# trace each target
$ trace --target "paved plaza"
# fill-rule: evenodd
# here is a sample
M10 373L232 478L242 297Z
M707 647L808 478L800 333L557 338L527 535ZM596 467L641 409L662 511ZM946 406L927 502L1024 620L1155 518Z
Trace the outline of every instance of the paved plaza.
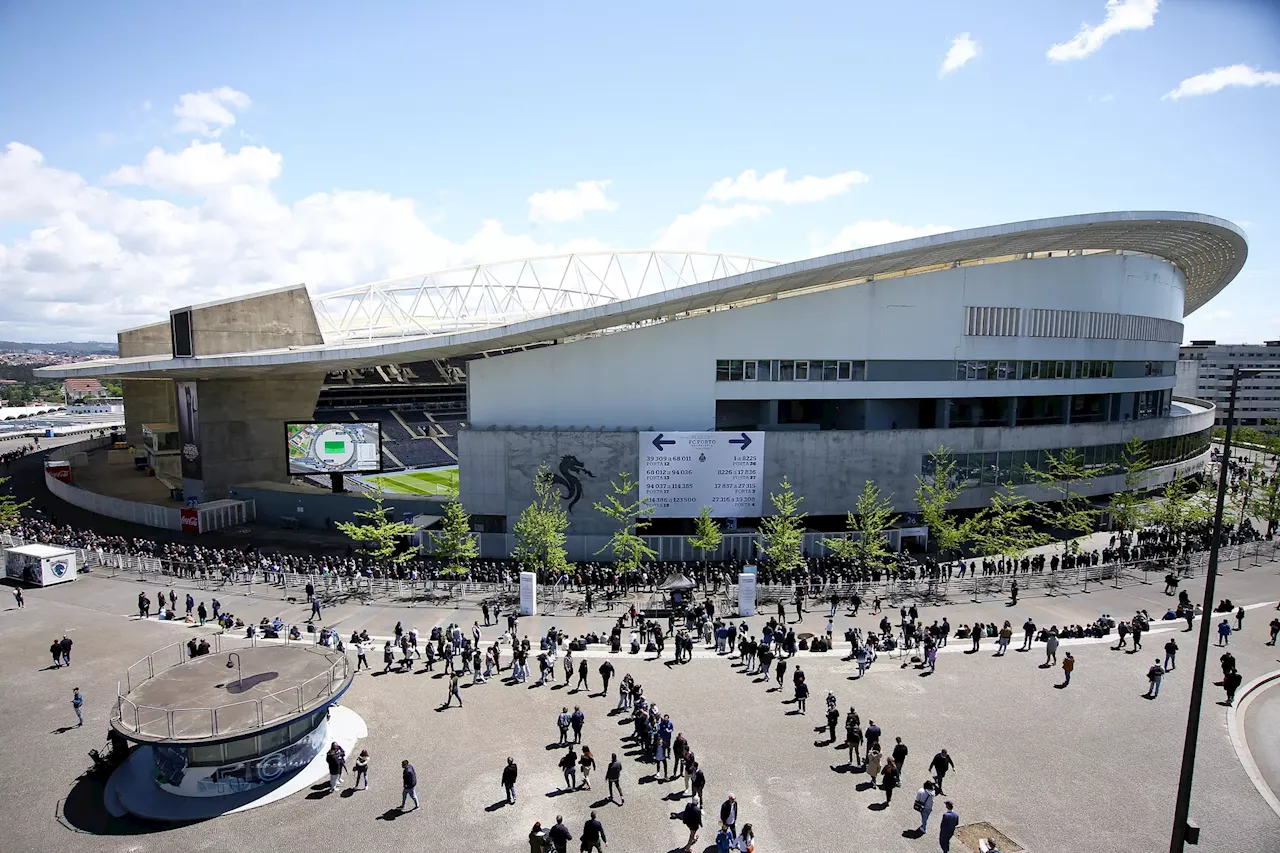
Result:
M662 783L632 754L625 717L609 715L617 704L616 679L629 672L690 743L707 775L705 826L697 850L712 849L720 804L731 791L740 805L739 825L753 823L759 851L936 850L941 798L923 839L911 803L933 754L946 747L957 765L945 784L964 825L985 821L1028 851L1159 850L1167 847L1195 642L1182 623L1157 623L1137 655L1110 650L1115 639L1063 641L1078 660L1070 687L1060 689L1061 669L1044 669L1041 645L1019 654L1020 626L1029 617L1039 625L1089 623L1104 611L1122 619L1142 607L1159 617L1172 601L1156 582L1068 595L1023 597L1015 609L1002 600L923 608L925 625L945 615L952 624L1011 620L1017 633L1007 656L996 658L993 639L968 655L969 641L950 640L931 676L884 653L861 681L840 637L851 624L873 631L881 616L836 617L836 652L797 655L812 691L807 715L795 714L790 687L780 692L742 672L736 658L698 649L690 663L675 667L648 654L608 656L618 671L608 696L598 696L601 650L589 651L592 693L495 681L462 689L465 706L442 711L447 682L439 673L381 674L381 641L342 702L365 718L372 763L370 791L301 794L250 812L183 827L156 827L107 818L99 805L97 783L79 778L89 765L87 750L102 747L117 683L128 666L154 649L210 629L136 618L137 592L156 593L156 585L91 576L60 587L27 591L25 611L8 604L0 619L4 679L0 709L7 726L0 759L22 787L3 809L8 849L75 851L302 849L416 850L423 849L523 850L534 821L549 827L560 813L576 837L594 807L615 851L670 851L683 847L688 833L672 815L684 807L681 783ZM1192 815L1204 828L1201 849L1248 853L1280 850L1280 821L1236 756L1221 687L1207 687ZM842 716L854 705L864 724L876 720L888 745L900 736L909 748L902 786L887 809L821 728L827 691L835 693ZM1275 564L1223 573L1218 595L1252 606L1231 644L1245 683L1280 668L1276 648L1264 646L1280 588ZM457 609L351 604L325 610L323 624L389 638L397 621L426 635L432 626L484 620L470 602ZM555 717L563 705L586 712L584 738L599 763L592 790L561 794ZM1276 690L1258 693L1241 722L1263 778L1277 784ZM224 609L253 622L266 615L301 624L309 609L267 586L251 595L219 593ZM606 634L615 616L522 618L518 631L534 640L554 623L571 637L592 630ZM1144 674L1171 635L1183 650L1158 699L1146 702ZM418 768L421 811L400 814L399 764L406 757ZM614 751L622 758L625 807L607 801L603 770ZM518 803L504 806L499 777L508 755L519 764ZM72 667L50 670L49 642L65 633L74 640ZM76 685L84 691L86 725L77 729L69 700ZM826 605L806 615L798 630L823 632ZM1219 674L1216 647L1210 657L1210 682ZM756 635L767 616L747 620ZM1185 584L1195 599L1203 582ZM198 601L211 594L191 588Z

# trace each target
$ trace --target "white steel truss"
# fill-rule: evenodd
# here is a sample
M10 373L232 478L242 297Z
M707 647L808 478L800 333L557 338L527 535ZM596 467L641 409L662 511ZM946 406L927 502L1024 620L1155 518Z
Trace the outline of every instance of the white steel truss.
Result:
M764 269L776 265L774 261L715 253L636 251L584 253L482 264L413 277L368 284L313 296L312 305L326 344L439 335L508 324L522 320L601 305Z

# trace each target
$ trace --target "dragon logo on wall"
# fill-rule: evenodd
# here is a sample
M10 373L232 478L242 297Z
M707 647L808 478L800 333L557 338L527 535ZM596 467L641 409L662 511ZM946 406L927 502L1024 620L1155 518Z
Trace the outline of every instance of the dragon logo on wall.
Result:
M577 474L583 474L594 479L594 474L585 467L584 463L572 455L565 455L560 458L558 469L559 473L552 474L550 480L553 485L564 487L565 491L561 496L562 500L568 501L567 512L572 513L575 505L583 497L583 486Z

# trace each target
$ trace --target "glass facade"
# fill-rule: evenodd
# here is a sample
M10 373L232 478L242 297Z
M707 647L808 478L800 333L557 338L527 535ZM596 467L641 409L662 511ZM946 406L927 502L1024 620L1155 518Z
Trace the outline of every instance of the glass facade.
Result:
M1028 484L1027 466L1038 471L1048 471L1048 454L1060 455L1066 448L953 454L959 484L964 487L993 486L1009 482L1019 485ZM1152 466L1157 467L1187 460L1207 452L1210 441L1210 430L1195 433L1151 440L1144 443ZM1125 443L1077 447L1083 455L1085 466L1093 471L1094 476L1120 473ZM928 478L935 473L933 456L922 456L921 475Z
M1070 379L1125 378L1174 375L1175 362L1131 362L1052 360L971 360L952 362L900 362L835 359L782 360L772 359L721 359L716 361L716 381L902 381Z

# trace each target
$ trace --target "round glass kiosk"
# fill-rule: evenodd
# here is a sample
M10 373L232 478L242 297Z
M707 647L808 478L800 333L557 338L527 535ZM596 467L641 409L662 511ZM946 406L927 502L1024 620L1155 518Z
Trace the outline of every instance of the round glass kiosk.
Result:
M264 643L212 635L208 653L191 658L184 643L156 651L130 668L122 683L111 725L122 737L140 746L107 783L107 807L113 812L160 820L189 820L215 816L277 799L314 782L326 774L324 754L334 740L349 751L366 732L358 714L335 705L351 684L353 674L347 657L326 647L302 643Z

